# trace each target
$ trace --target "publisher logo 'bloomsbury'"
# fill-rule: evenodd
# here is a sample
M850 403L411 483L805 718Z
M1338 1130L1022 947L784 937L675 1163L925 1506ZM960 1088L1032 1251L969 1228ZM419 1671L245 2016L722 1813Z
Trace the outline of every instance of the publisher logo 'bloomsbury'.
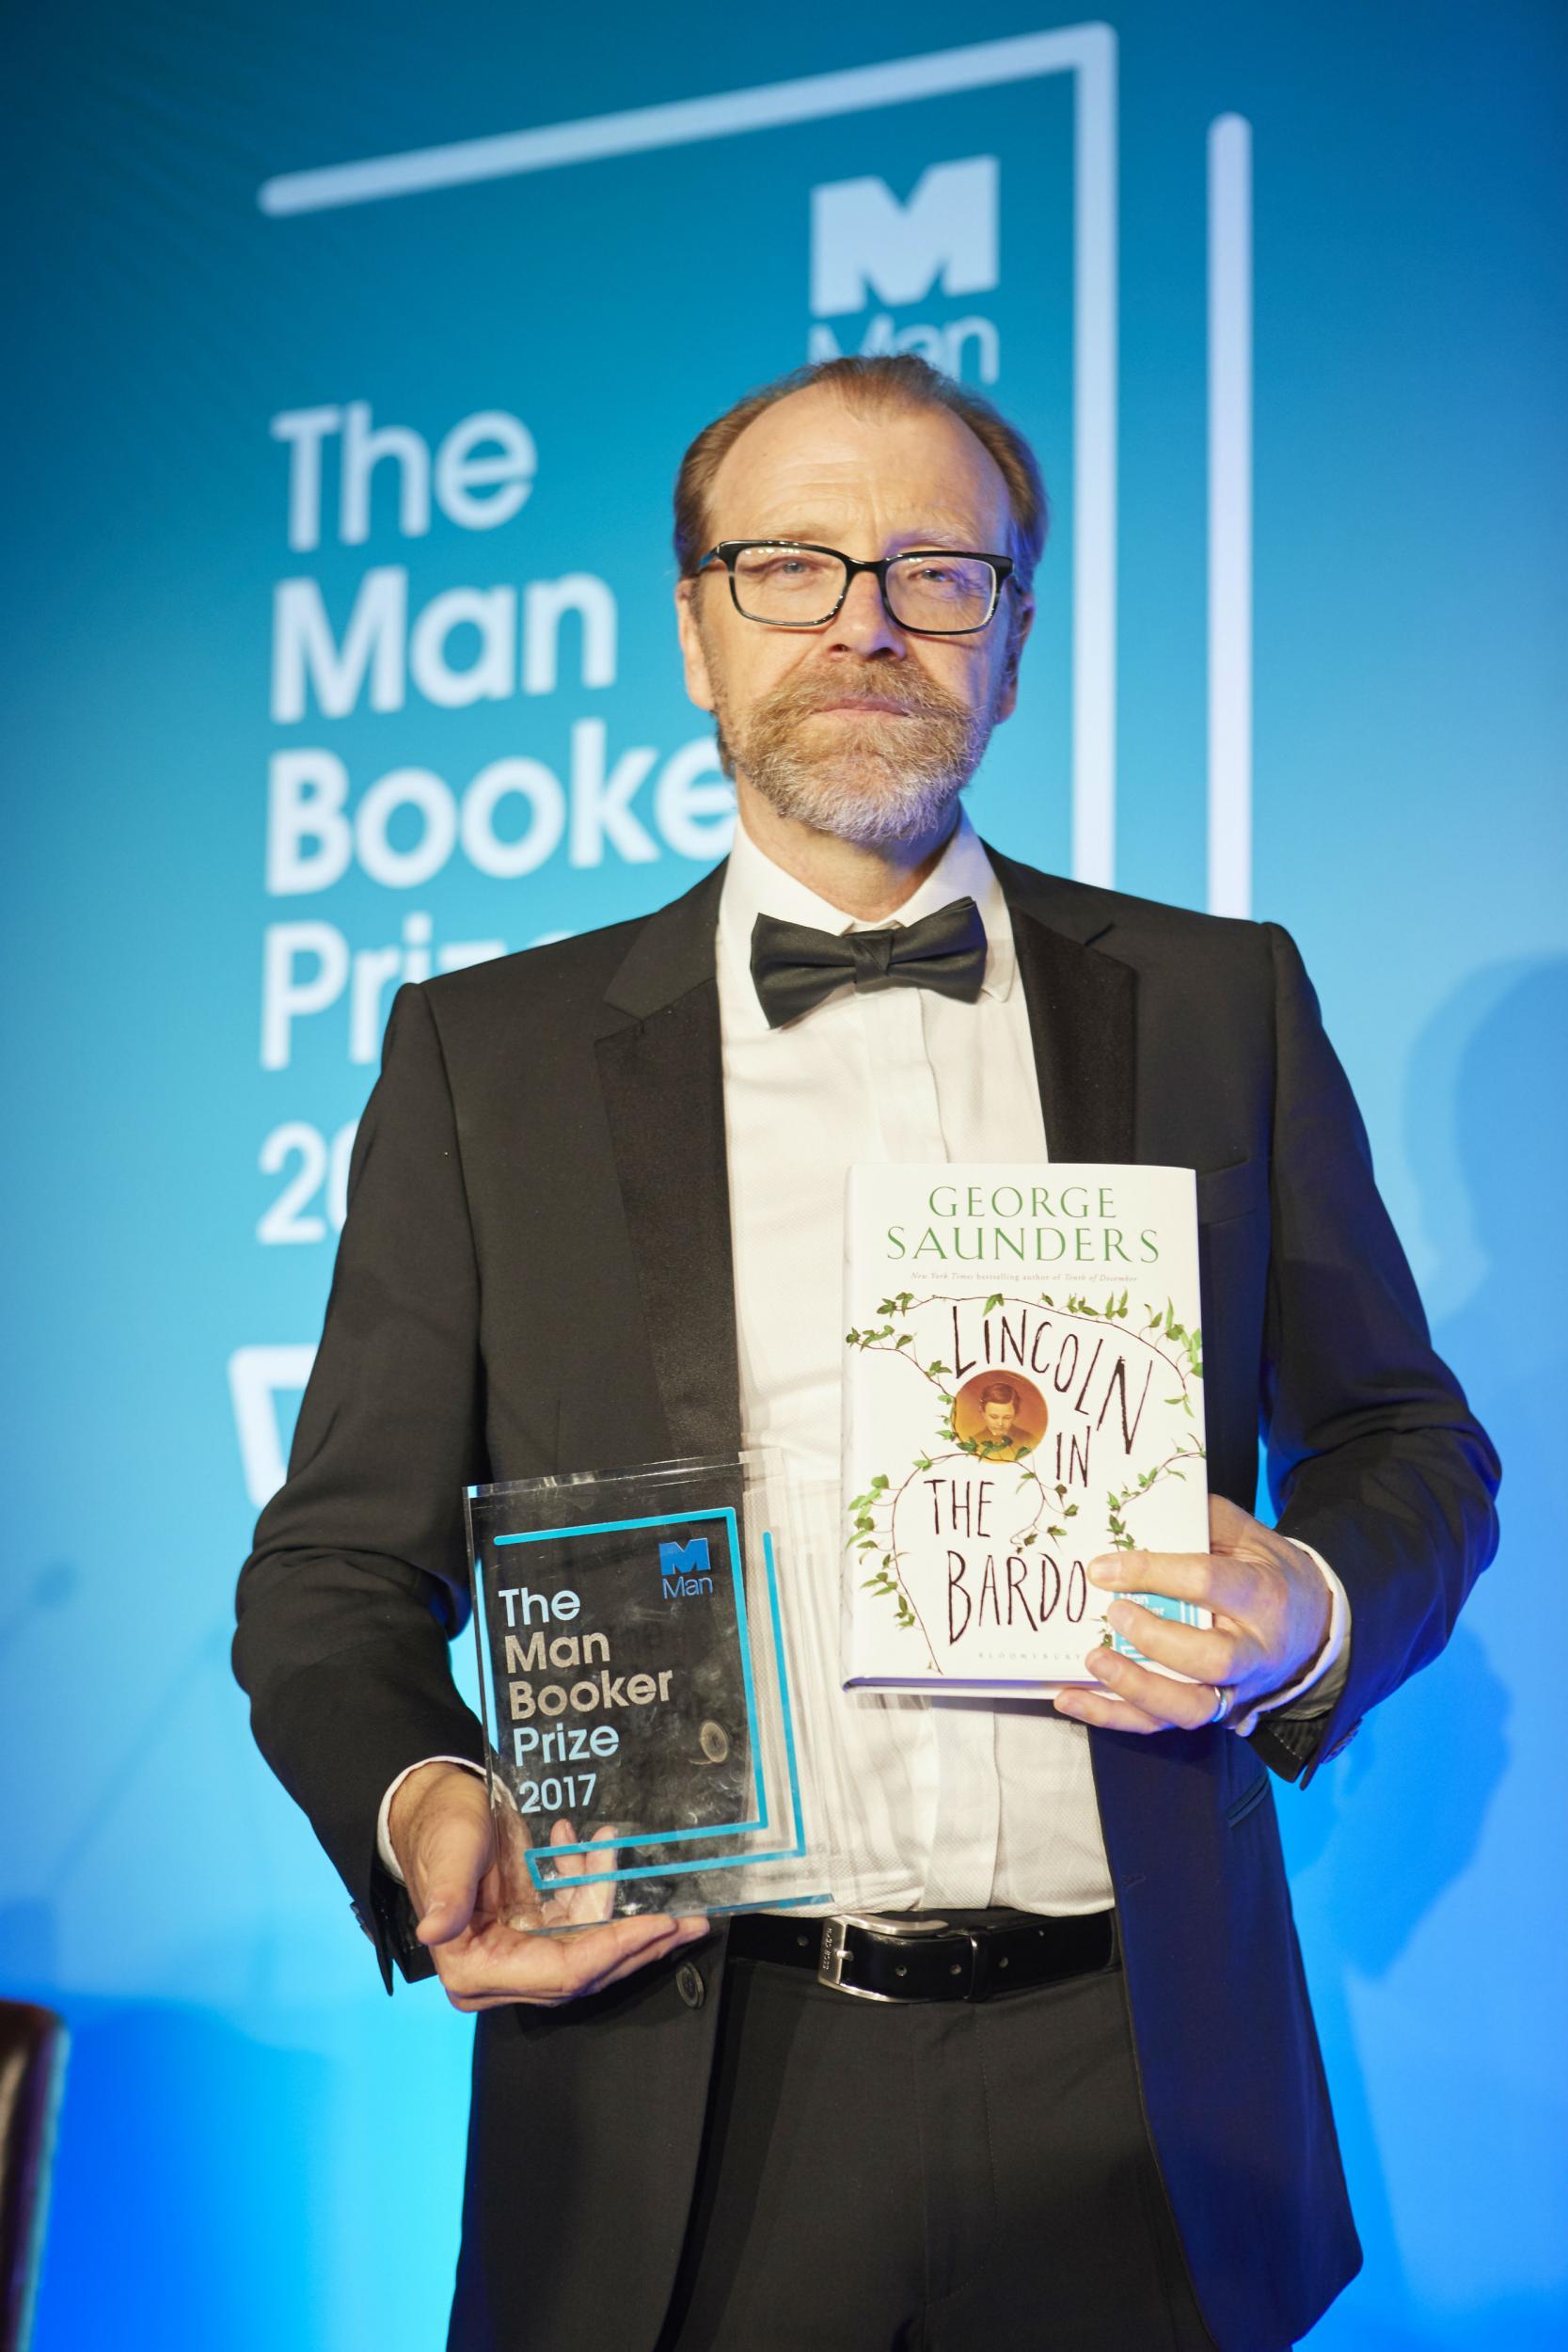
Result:
M984 383L996 380L999 354L994 323L973 315L940 323L897 324L895 310L927 304L933 294L958 297L994 290L999 282L999 165L993 155L927 165L907 198L901 199L881 178L868 176L816 185L811 192L811 358L816 361L842 356L835 330L824 321L853 317L877 304L859 344L862 355L914 351L955 376L962 372L966 355L973 346L973 371Z

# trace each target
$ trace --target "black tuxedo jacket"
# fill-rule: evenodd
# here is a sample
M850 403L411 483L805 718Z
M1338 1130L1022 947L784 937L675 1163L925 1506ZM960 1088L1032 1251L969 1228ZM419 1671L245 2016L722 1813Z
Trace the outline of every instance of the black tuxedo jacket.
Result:
M1223 2352L1268 2352L1305 2332L1360 2264L1281 1863L1269 1772L1304 1782L1349 1740L1365 1711L1439 1651L1495 1541L1496 1454L1430 1340L1408 1267L1375 1187L1364 1129L1293 943L1278 927L1209 917L1050 877L990 851L1010 908L1052 1156L1188 1165L1197 1171L1211 1486L1250 1509L1261 1431L1280 1528L1319 1547L1346 1585L1354 1624L1348 1682L1326 1716L1143 1737L1090 1730L1095 1786L1114 1879L1146 2116L1209 2328ZM401 990L352 1162L349 1214L286 1484L262 1513L240 1584L235 1661L263 1754L310 1818L390 1976L430 1973L403 1896L376 1861L375 1815L389 1780L421 1756L483 1754L479 1726L452 1689L446 1645L467 1615L464 1485L607 1464L607 1438L626 1464L730 1447L740 1438L715 952L721 866L659 913ZM689 2206L722 1977L721 1930L688 1970L665 1963L558 2012L511 2006L480 2015L453 2346L646 2352L657 2334Z

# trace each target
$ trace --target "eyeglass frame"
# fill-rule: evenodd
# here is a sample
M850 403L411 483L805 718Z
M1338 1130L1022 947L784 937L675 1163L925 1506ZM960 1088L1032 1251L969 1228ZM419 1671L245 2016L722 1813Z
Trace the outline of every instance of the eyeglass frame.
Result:
M895 627L919 636L976 634L990 627L999 610L1002 589L1017 569L1012 557L988 551L944 548L912 548L880 559L862 561L851 558L842 550L820 543L765 538L726 540L716 543L692 567L690 578L695 579L718 557L725 563L732 601L738 615L758 626L796 629L823 628L837 616L859 572L876 574L885 616ZM841 595L830 612L812 622L762 621L743 610L736 588L735 566L737 552L748 548L794 548L831 555L843 564L847 571ZM931 554L984 561L992 568L993 589L991 607L982 622L958 629L921 629L902 622L892 611L887 590L887 573L892 564Z

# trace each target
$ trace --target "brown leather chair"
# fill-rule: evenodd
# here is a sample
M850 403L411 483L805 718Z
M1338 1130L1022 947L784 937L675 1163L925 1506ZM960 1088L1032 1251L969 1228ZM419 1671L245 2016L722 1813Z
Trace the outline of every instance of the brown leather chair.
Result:
M53 2144L69 2038L63 2020L50 2010L20 2002L0 1999L0 2352L25 2352L41 2259Z

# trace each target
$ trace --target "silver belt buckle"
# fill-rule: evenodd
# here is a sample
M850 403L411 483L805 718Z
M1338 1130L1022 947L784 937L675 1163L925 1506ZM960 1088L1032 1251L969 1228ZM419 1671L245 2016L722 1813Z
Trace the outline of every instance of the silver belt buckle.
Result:
M850 1957L847 1945L847 1929L856 1927L891 1941L918 1941L926 1937L952 1932L949 1922L940 1919L900 1921L894 1915L844 1914L824 1920L821 1954L816 1973L818 1981L849 1996L877 2002L895 2003L899 1997L844 1981L844 1970Z

